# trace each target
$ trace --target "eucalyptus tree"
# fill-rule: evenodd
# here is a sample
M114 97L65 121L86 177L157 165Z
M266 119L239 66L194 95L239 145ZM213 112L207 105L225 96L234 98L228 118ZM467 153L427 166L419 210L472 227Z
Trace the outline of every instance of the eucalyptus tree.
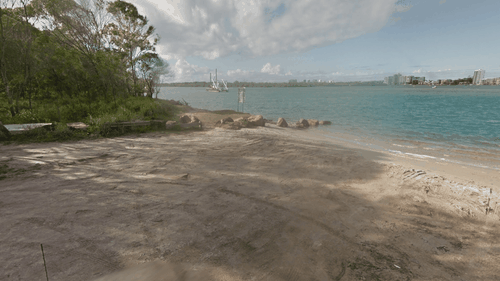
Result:
M14 98L12 88L15 64L13 61L17 55L14 47L13 37L15 33L15 23L17 22L12 11L18 3L14 0L0 0L0 73L2 84L2 89L0 93L5 93L8 102L10 113L15 117L16 111L13 105L13 100Z
M169 64L155 53L146 53L141 56L141 62L140 69L141 77L145 84L146 92L148 97L153 98L153 95L158 95L160 88L159 86L161 77L169 73L168 68Z
M148 24L148 19L139 13L136 7L132 4L121 0L109 3L107 11L113 15L113 21L106 26L106 32L110 39L110 46L122 54L123 58L131 72L133 87L131 92L136 96L144 92L144 85L138 84L137 66L140 66L141 62L150 59L152 55L144 55L147 53L153 53L156 51L155 47L159 39L158 36L154 37L153 35L155 28Z

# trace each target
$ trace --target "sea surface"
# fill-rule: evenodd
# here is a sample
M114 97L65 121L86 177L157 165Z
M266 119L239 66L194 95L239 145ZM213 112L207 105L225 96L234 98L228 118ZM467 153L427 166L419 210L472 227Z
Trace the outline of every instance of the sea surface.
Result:
M313 130L331 138L338 138L385 151L394 154L402 154L418 158L433 158L439 161L448 161L500 170L500 86L443 86L433 89L428 86L328 86L330 87L246 88L244 108L244 112L263 115L267 119L277 120L281 116L289 122L296 122L301 118L333 121L331 126L321 126ZM229 92L214 93L208 92L203 87L162 87L158 98L165 99L184 100L194 107L211 110L228 109L238 110L237 88L230 88Z

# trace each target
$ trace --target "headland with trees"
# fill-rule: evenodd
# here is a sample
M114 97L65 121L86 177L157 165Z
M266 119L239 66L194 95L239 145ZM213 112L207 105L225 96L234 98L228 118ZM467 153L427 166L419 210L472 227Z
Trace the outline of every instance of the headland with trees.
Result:
M97 130L104 122L127 121L138 119L159 119L171 117L171 108L152 98L159 92L159 78L168 72L168 63L161 59L156 51L156 46L160 39L146 17L140 14L133 4L118 0L111 2L100 0L7 0L0 3L0 121L4 124L15 124L45 122L52 122L62 124L70 122L84 122L89 125L90 130Z

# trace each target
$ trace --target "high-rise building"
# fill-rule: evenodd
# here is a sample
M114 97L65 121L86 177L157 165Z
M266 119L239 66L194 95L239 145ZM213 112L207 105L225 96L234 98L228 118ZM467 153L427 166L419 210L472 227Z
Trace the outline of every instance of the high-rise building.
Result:
M396 74L393 76L394 82L393 81L394 84L399 85L400 83L400 77L403 76L399 73L397 74Z
M473 84L477 85L481 85L482 83L482 81L485 75L485 70L483 70L479 69L479 70L474 71L473 82Z

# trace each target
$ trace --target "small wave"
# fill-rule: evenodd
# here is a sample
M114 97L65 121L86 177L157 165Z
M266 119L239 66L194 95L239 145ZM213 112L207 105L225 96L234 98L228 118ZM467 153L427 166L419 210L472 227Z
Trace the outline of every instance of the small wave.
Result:
M407 146L395 144L392 144L392 145L400 147L409 148L417 148L414 146Z
M500 120L489 120L485 122L494 123L500 123Z
M427 155L417 154L410 153L406 153L404 154L420 158L427 158L436 159L436 157L431 156Z

